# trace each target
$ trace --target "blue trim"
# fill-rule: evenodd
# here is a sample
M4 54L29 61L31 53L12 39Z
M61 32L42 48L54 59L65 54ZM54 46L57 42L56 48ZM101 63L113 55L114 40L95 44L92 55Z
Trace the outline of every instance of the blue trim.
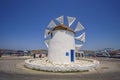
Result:
M74 50L71 49L70 53L71 51L71 62L74 62Z

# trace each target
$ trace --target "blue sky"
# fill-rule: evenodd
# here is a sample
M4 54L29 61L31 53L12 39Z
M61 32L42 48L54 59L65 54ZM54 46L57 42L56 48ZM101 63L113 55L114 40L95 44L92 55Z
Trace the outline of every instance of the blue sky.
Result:
M120 4L119 6L120 0L0 0L0 48L7 49L26 49L30 50L35 49L47 49L44 43L44 31L49 23L51 19L54 19L62 15L67 16L72 16L77 18L77 21L80 21L85 28L86 36L86 42L83 47L82 49L91 50L101 49L106 48L111 48L120 49ZM73 30L76 26L72 26ZM79 32L78 35L80 34Z

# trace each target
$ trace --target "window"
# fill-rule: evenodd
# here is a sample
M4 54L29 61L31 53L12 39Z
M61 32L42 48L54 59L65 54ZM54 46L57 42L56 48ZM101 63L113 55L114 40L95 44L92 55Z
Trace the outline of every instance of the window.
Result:
M66 52L66 56L69 56L69 54L70 53Z
M51 33L51 39L53 37L53 33Z

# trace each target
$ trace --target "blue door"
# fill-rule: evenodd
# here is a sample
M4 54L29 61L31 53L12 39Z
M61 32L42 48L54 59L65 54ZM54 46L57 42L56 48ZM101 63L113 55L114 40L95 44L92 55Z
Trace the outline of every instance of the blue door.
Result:
M71 52L71 62L74 62L74 50L69 51Z

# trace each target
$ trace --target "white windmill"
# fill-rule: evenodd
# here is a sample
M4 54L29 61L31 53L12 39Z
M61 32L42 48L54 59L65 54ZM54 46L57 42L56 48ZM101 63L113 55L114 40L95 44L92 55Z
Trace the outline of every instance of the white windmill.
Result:
M67 16L68 24L68 28L64 23L64 16L61 16L55 19L56 20L51 20L51 21L48 26L46 30L45 31L45 36L44 34L45 42L45 43L48 48L48 60L53 63L60 64L68 64L72 62L75 62L75 49L79 49L81 48L83 44L75 44L75 40L78 40L84 43L85 41L85 32L80 35L81 36L75 37L75 34L79 31L83 30L84 28L80 23L79 21L77 24L75 30L71 29L70 27L76 19L75 17L71 17ZM58 21L59 23L60 24L56 24L55 21Z

